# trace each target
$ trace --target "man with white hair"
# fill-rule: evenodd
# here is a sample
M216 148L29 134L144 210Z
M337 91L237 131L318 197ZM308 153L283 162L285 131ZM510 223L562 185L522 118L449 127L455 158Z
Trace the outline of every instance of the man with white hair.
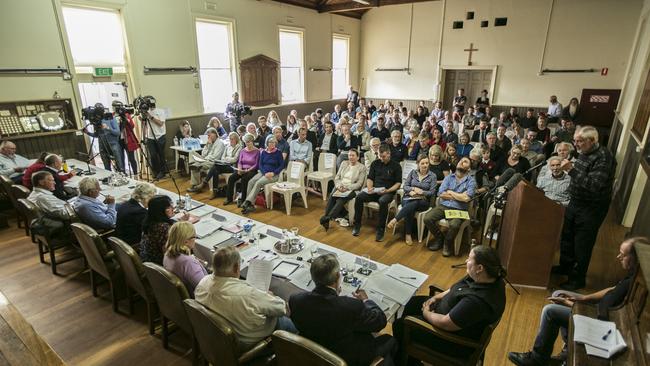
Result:
M50 172L54 178L55 182L55 190L52 192L55 196L65 201L77 196L78 194L77 190L71 187L65 187L64 182L77 174L73 171L63 175L59 174L62 168L62 160L60 156L56 154L49 154L44 161L45 167L40 170L45 170Z
M191 192L199 192L208 185L208 181L201 181L201 174L207 173L217 160L219 160L225 150L225 144L218 137L218 133L216 129L211 127L207 129L206 133L208 138L207 142L200 154L199 158L190 164L191 182L191 187L186 191Z
M29 160L15 153L16 151L16 146L13 142L5 140L0 143L0 174L8 177L16 184L21 184L24 170L30 165Z
M548 165L550 173L538 176L537 187L543 190L545 194L548 198L561 204L566 207L569 203L570 199L569 188L571 177L561 169L562 157L554 156L548 159Z
M40 171L32 174L32 182L33 190L27 198L30 201L38 207L44 215L50 218L61 220L69 220L70 216L68 211L65 207L66 202L54 196L53 192L55 188L55 180L50 171Z
M574 139L579 155L574 161L564 159L561 164L561 168L571 177L571 182L569 187L570 201L565 213L561 239L561 246L560 265L553 268L553 273L569 275L569 280L560 285L563 289L574 291L585 287L585 280L593 248L601 225L607 214L610 202L616 166L615 159L606 147L602 146L598 143L598 132L594 127L586 126L575 132Z
M82 222L97 230L111 229L115 227L117 214L116 209L115 198L109 195L102 201L99 199L101 190L99 181L94 177L84 177L79 184L79 188L80 194L78 198L72 202L73 207Z

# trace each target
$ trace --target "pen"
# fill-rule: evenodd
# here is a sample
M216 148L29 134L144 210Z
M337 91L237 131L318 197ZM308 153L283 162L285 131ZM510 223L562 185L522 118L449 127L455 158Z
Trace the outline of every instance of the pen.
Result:
M307 287L311 285L312 281L311 278L307 284Z
M401 276L398 278L403 279L409 279L414 280L418 279L415 277L411 277Z
M607 333L606 334L602 336L602 340L604 341L607 340L608 336L612 333L612 329L609 329Z
M360 290L363 283L360 283L356 290L354 291L357 292Z

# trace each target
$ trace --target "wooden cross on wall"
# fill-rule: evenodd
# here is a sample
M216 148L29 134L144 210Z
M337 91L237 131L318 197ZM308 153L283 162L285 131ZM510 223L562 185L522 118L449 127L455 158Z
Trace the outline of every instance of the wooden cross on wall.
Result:
M468 61L468 66L472 66L472 55L473 51L477 51L479 50L473 47L473 43L470 43L470 47L468 49L464 49L464 51L469 52Z

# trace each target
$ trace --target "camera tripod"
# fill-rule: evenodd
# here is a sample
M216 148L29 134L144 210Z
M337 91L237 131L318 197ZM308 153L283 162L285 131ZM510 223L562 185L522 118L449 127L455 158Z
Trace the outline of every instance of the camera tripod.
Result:
M98 123L91 121L80 130L92 138L91 139L87 153L77 153L80 155L85 155L86 159L85 159L87 166L87 171L83 171L85 175L94 175L95 173L90 167L90 162L94 160L99 154L102 158L102 162L106 165L105 157L108 161L108 167L117 172L121 172L122 171L116 162L117 160L116 153L112 148L110 144L106 141L106 137L103 132L100 132L101 121ZM93 154L92 150L96 140L99 141L98 148L99 149L98 153ZM93 132L88 132L87 129L91 124L93 127Z

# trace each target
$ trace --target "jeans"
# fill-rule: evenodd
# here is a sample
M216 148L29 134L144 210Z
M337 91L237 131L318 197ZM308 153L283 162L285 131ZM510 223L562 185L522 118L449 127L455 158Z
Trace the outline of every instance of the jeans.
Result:
M277 182L279 178L279 175L275 175L271 178L267 178L262 172L258 172L254 177L250 179L248 186L248 190L246 198L246 201L254 205L256 196L258 195L259 191L263 189L266 184Z
M218 187L219 176L220 174L235 173L235 172L232 166L226 165L216 164L211 167L206 176L205 179L206 182L212 179L213 181L213 190L217 191Z
M122 149L118 140L112 137L108 137L105 133L105 135L101 135L97 138L97 142L99 146L100 157L104 166L105 170L111 170L111 158L112 156L116 166L117 171L124 172Z
M149 159L151 167L152 173L155 176L166 173L167 171L166 163L165 158L165 150L166 136L159 136L156 140L152 139L146 139L146 145L149 155Z
M234 195L235 185L238 180L241 180L240 189L243 198L247 192L248 183L250 179L256 175L257 171L251 171L241 175L236 172L231 175L228 180L227 185L226 196L226 200L232 201L234 199Z
M282 316L277 318L275 330L283 330L294 334L298 334L299 332L290 318L286 316Z
M379 214L377 228L377 233L382 233L384 232L388 214L388 209L390 204L394 198L394 193L381 194L369 194L365 192L361 192L356 196L355 205L355 209L354 224L356 228L359 228L361 224L361 220L363 212L364 203L369 202L379 202Z
M606 200L591 202L583 202L571 200L565 212L561 238L560 257L560 264L564 269L575 270L570 275L570 280L584 281L586 276L592 253L597 237L599 229L607 214L609 206L610 200Z
M325 210L325 215L329 220L334 219L340 217L340 213L348 202L352 199L356 197L355 192L351 192L347 197L338 197L330 196L328 200L327 206Z
M555 304L547 304L542 311L540 325L533 348L533 353L535 358L539 363L544 364L548 363L552 354L554 343L560 330L565 343L567 342L569 320L571 315L571 308L563 305Z
M128 151L126 144L124 140L120 140L120 145L122 152L120 155L124 164L125 170L126 168L126 162L128 161L131 171L134 175L137 174L138 170L138 166L135 154L135 151Z
M198 185L202 182L201 179L201 174L206 173L211 169L214 164L208 161L201 163L197 163L190 165L190 170L191 178L190 176L191 185L194 186Z
M437 205L430 211L426 214L423 221L429 231L435 238L442 237L442 233L440 229L437 224L437 222L445 218L445 214L444 211L452 208L448 208L442 205ZM463 221L462 219L451 219L447 221L449 226L445 238L445 243L451 243L454 241L457 234Z
M416 213L421 212L427 210L430 206L429 200L423 199L414 199L412 200L403 201L401 210L397 214L395 218L397 222L404 219L405 223L405 234L410 235L415 234L414 230L416 227L416 222L415 217Z

